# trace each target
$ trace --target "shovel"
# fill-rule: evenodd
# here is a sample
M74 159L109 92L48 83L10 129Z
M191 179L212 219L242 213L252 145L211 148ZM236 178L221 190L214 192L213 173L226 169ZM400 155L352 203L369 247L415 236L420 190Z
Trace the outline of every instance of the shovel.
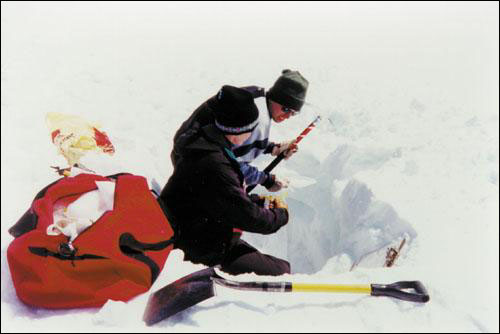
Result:
M216 273L213 266L190 274L166 286L152 294L149 298L143 319L148 326L152 325L201 302L215 296L214 284L240 290L274 292L320 292L343 293L355 293L376 296L384 296L412 302L425 303L429 301L429 296L426 289L420 281L402 281L387 285L379 284L351 285L325 284L296 283L288 282L243 282L227 280Z

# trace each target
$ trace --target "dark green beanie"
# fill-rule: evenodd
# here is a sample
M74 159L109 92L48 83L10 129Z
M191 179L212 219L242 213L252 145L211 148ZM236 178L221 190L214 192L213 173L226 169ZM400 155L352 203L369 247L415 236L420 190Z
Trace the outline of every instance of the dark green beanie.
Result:
M288 69L285 69L268 92L268 97L272 100L286 107L299 111L304 104L307 90L309 83L298 71L292 71Z

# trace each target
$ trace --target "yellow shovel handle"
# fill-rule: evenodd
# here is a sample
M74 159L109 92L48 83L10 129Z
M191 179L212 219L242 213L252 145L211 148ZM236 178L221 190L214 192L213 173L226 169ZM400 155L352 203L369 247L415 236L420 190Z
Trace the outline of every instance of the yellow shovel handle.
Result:
M296 283L292 283L292 292L329 292L346 293L350 293L371 294L371 284L359 285L352 285L330 284L316 284Z

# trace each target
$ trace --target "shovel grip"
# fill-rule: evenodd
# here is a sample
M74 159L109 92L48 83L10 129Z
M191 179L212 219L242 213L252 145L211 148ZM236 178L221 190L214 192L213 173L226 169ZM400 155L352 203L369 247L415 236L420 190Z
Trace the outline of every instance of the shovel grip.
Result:
M375 284L371 284L371 296L384 296L396 298L402 300L421 303L425 303L429 301L430 298L426 289L423 284L419 281L402 281L387 285ZM414 290L412 291L403 291L405 290Z

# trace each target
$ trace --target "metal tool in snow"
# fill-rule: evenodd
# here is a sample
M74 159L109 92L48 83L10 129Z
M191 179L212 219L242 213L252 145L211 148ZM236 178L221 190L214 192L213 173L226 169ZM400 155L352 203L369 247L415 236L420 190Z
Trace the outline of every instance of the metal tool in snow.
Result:
M321 118L320 116L317 116L302 132L294 141L293 145L295 146L314 128ZM286 155L286 151L279 154L264 170L265 173L269 173L271 171L284 159ZM249 193L257 186L255 185L251 185L246 188L246 192Z
M71 167L63 168L61 168L57 166L51 166L51 168L55 169L56 173L57 173L62 176L66 176L66 177L71 175L71 171L72 167L74 167L78 168L90 173L95 174L96 174L96 172L84 166L84 165L80 163L76 163Z
M153 293L149 298L143 319L148 326L152 325L201 302L215 296L215 284L228 288L251 291L274 292L317 292L361 294L375 296L384 296L417 303L427 303L430 298L426 289L420 281L402 281L391 284L359 284L353 285L275 282L243 282L227 280L216 273L214 266L190 274L172 283Z
M386 260L384 266L387 267L392 267L394 263L399 256L401 252L402 248L405 244L406 242L406 238L403 238L397 249L393 247L390 247L387 251L386 256Z

